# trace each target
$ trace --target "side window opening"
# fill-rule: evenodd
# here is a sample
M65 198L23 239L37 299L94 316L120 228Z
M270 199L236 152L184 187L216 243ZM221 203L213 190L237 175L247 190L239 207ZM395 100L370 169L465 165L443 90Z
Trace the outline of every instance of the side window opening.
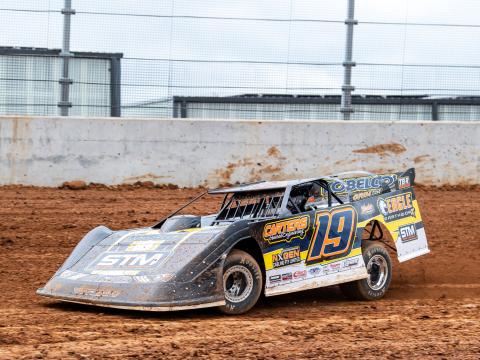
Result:
M310 189L308 198L306 202L306 210L309 211L309 210L325 208L329 207L329 200L328 191L320 185L318 183L314 183Z
M293 187L289 198L287 208L294 214L312 210L326 208L344 203L344 201L328 190L328 185L324 185L319 180L307 183L301 184Z

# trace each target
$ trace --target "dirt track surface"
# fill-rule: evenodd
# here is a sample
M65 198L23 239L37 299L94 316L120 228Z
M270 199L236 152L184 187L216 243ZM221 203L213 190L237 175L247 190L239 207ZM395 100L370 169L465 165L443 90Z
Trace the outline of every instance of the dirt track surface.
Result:
M135 188L111 189L97 188L78 191L19 187L2 187L0 191L0 359L23 358L60 358L64 359L139 358L261 358L268 359L333 357L342 358L479 358L480 354L480 242L479 232L480 190L417 190L432 254L395 266L395 274L391 289L383 300L376 302L354 302L345 300L334 287L270 298L262 301L248 314L236 317L225 317L210 309L175 313L142 313L64 304L36 296L34 291L50 278L82 236L95 225L104 224L114 229L149 225L201 190L195 189L188 190ZM213 202L195 210L208 212L216 209Z

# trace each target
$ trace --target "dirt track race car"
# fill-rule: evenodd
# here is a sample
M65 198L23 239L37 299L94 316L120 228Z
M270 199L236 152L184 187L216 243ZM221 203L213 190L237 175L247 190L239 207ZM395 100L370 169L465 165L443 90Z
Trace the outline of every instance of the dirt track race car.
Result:
M227 188L211 190L192 200L189 205L205 195L219 195L223 200L217 213L203 216L179 215L178 211L151 227L117 231L100 226L90 231L79 243L65 262L38 294L65 301L117 308L162 311L218 306L225 314L242 314L253 307L263 292L266 297L338 284L346 296L354 299L373 300L383 297L390 284L392 272L391 259L386 246L395 250L400 262L406 261L429 252L420 210L412 187L415 175L413 168L404 172L377 175L363 172L354 172L310 179L250 183Z

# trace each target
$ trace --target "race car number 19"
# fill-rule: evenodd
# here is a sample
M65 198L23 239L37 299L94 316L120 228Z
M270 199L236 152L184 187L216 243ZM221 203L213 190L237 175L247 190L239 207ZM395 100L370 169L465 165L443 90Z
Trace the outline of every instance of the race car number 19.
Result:
M351 248L352 240L356 226L356 213L354 207L346 207L327 211L320 211L315 214L315 230L309 248L306 263L311 264L318 263L333 257L338 257L342 255L347 255Z

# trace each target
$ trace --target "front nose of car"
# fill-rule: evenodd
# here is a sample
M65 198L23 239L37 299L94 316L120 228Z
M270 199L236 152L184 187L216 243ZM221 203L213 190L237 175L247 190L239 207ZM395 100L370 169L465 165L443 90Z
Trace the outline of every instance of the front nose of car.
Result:
M111 278L108 282L101 281L93 282L80 279L69 279L61 276L62 274L53 278L42 288L36 292L40 295L56 298L60 300L108 306L110 305L137 306L159 306L162 304L169 304L174 301L175 293L175 287L173 283L157 282L153 283L148 279L134 279L132 278L128 281L120 279L115 280Z

